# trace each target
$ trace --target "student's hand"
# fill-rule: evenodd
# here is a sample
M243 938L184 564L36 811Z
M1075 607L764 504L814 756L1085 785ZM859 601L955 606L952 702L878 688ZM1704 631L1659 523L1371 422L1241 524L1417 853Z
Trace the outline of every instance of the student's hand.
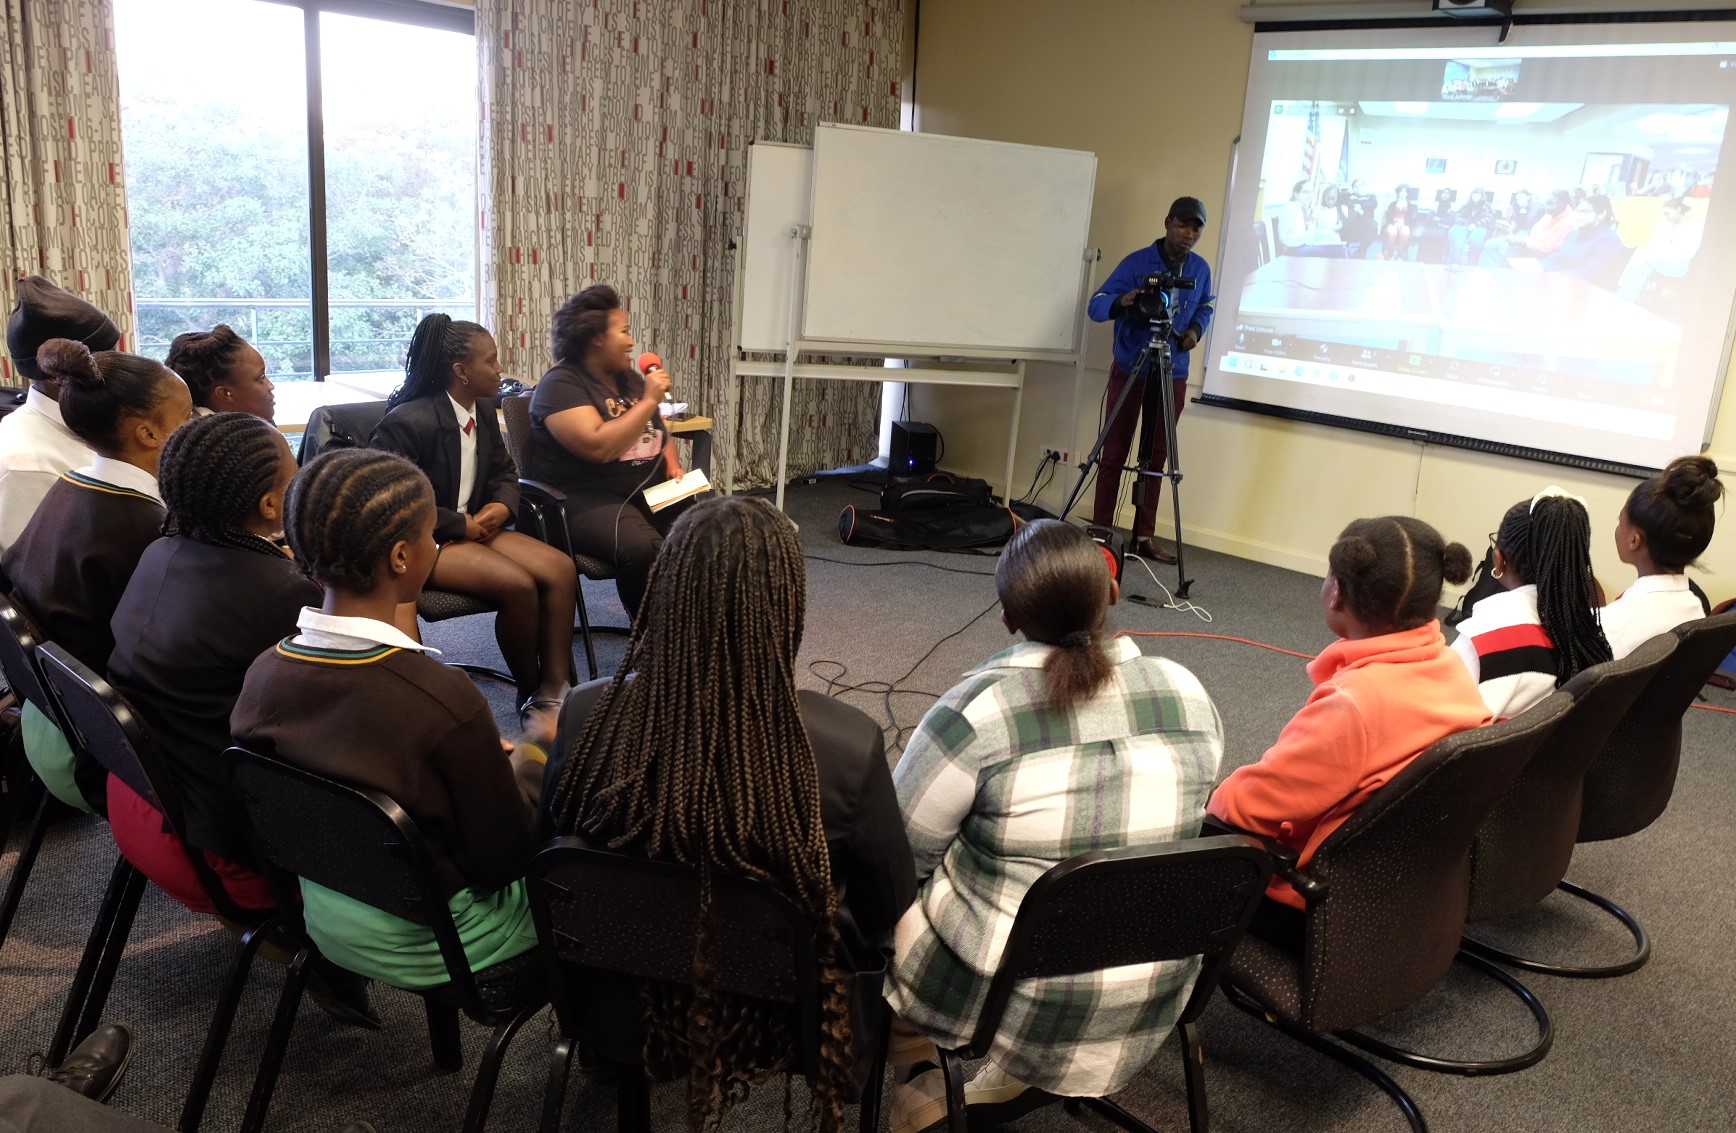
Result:
M504 528L511 514L504 504L498 502L494 502L485 506L475 517L475 522L486 532L484 537L491 536Z
M1123 294L1117 301L1116 305L1122 308L1130 308L1139 294L1139 290L1135 289Z
M490 533L474 516L466 516L466 540L473 542L485 541Z
M660 368L656 368L644 378L646 396L659 404L665 399L672 386L672 381L668 373Z
M1178 344L1179 352L1188 352L1196 346L1200 339L1199 333L1191 327L1181 335Z

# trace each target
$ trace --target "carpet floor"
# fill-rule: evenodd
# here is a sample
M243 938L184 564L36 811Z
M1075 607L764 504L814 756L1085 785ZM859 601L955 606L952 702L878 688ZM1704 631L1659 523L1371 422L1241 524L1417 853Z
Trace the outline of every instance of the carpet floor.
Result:
M1634 838L1580 847L1568 876L1622 903L1652 931L1654 956L1640 972L1609 982L1526 977L1555 1020L1555 1048L1537 1068L1501 1078L1458 1078L1387 1066L1439 1132L1616 1130L1727 1131L1736 1125L1736 1044L1725 1013L1736 1005L1736 965L1731 958L1733 883L1716 847L1736 843L1736 784L1729 770L1734 725L1729 714L1689 710L1676 796L1661 820ZM787 505L809 554L807 626L801 654L803 684L853 702L885 726L890 759L930 703L971 666L1010 643L993 601L993 557L876 551L840 545L833 531L840 506L864 498L840 477L790 490ZM1258 758L1309 691L1302 658L1204 634L1244 638L1311 656L1331 640L1319 614L1317 578L1190 549L1191 597L1213 620L1165 608L1157 579L1173 587L1175 568L1131 572L1112 626L1195 671L1214 698L1227 726L1224 772ZM465 1024L466 1071L442 1076L432 1066L420 1000L391 989L374 990L383 1033L344 1028L307 1004L299 1014L268 1128L333 1133L361 1117L388 1133L458 1128L485 1032ZM224 930L148 888L104 1017L133 1026L136 1057L113 1106L173 1127L234 941ZM0 1072L22 1071L31 1052L46 1048L115 855L105 825L81 818L51 831L0 959ZM1218 1000L1201 1021L1213 1126L1222 1131L1397 1132L1405 1127L1397 1108L1369 1083ZM1458 968L1427 999L1381 1024L1378 1034L1405 1047L1457 1057L1493 1056L1530 1046L1533 1025L1520 1004ZM1619 957L1627 941L1618 928L1560 898L1487 933L1541 955L1591 962ZM203 1129L237 1128L282 973L263 963L254 969ZM511 1047L493 1107L490 1130L532 1130L538 1118L550 1025L536 1019ZM1184 1128L1187 1120L1179 1056L1171 1043L1118 1100L1161 1130ZM614 1089L609 1080L576 1071L568 1092L565 1128L590 1132L614 1128ZM428 626L426 637L448 660L500 664L486 617ZM729 1129L768 1133L782 1124L783 1085L774 1081L729 1116ZM1057 1106L1019 1121L1022 1133L1064 1133L1079 1125L1109 1128L1099 1117L1070 1117ZM611 583L585 586L591 617L600 624L625 623ZM654 1091L654 1127L680 1128L685 1099L677 1086ZM504 729L515 725L510 688L479 679ZM596 634L600 671L619 666L626 638ZM16 861L17 836L0 864L5 875ZM1729 708L1736 698L1716 692L1712 703Z

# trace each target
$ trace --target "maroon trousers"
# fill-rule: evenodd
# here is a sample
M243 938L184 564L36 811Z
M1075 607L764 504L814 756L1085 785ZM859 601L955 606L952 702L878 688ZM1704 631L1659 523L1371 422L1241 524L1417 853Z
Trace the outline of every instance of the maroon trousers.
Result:
M1100 457L1093 507L1093 524L1114 526L1122 475L1142 411L1146 414L1139 447L1141 465L1161 472L1168 457L1168 442L1163 419L1161 393L1154 384L1142 379L1135 383L1108 430ZM1133 530L1135 540L1150 537L1155 533L1155 515L1161 494L1162 478L1144 476L1144 494L1137 507ZM1130 377L1114 364L1108 379L1105 413L1112 409ZM1186 403L1187 378L1173 378L1175 410L1178 419Z

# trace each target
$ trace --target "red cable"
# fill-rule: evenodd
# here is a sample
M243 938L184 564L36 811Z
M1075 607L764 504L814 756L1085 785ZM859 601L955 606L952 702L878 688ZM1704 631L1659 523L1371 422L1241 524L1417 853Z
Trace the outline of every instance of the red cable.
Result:
M1315 655L1298 652L1245 638L1225 635L1194 632L1172 631L1130 631L1122 630L1111 637L1131 636L1148 637L1182 637L1221 640L1244 644L1307 660L1313 660Z
M1691 707L1723 713L1736 714L1736 708L1725 707L1695 702L1689 706Z

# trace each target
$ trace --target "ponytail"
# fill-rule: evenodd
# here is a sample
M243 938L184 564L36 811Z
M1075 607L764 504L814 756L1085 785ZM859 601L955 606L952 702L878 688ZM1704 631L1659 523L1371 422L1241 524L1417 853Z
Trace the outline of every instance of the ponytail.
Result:
M437 312L425 316L418 324L406 353L405 380L388 398L388 411L412 400L445 392L451 379L453 365L466 357L475 336L486 331L481 325L470 321L455 320L443 313Z
M1054 520L1038 520L1021 528L1003 550L995 574L996 589L1005 613L1031 640L1055 646L1044 663L1046 707L1059 713L1099 692L1113 677L1113 663L1101 642L1112 582L1100 549L1079 528Z

